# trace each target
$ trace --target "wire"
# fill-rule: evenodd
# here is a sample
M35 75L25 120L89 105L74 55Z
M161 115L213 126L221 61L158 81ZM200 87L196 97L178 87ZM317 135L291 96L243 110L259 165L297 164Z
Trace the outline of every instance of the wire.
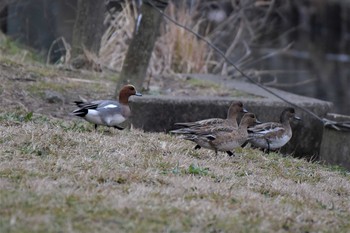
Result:
M269 93L290 105L302 110L312 116L318 120L323 123L324 126L340 131L350 131L350 127L349 122L340 122L332 121L328 119L319 117L318 115L306 108L300 106L288 100L272 91L266 87L262 84L256 81L250 77L241 70L227 57L225 55L222 51L207 39L198 33L194 31L186 26L179 23L174 19L165 13L160 9L151 1L146 2L156 10L163 16L170 21L179 27L182 28L195 35L196 37L205 42L212 48L228 63L236 69L238 73L239 73L249 81Z

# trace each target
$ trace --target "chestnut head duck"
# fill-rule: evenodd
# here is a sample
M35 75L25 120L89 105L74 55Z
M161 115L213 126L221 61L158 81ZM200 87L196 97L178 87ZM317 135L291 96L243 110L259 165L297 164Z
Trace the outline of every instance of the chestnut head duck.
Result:
M89 102L81 101L75 101L75 103L79 108L72 112L73 115L81 117L87 121L94 124L96 129L98 125L101 125L116 128L120 130L125 129L119 126L120 124L130 117L131 111L129 105L129 97L133 95L142 96L140 93L138 93L133 85L126 85L119 91L119 101L109 100L98 100Z

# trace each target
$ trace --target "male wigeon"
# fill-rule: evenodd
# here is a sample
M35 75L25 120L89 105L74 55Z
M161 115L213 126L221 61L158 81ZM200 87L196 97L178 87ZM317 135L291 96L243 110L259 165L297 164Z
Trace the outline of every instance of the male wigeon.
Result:
M290 120L295 119L300 120L300 117L295 116L295 112L294 108L288 108L284 109L280 116L280 122L269 122L254 126L248 128L248 133L249 135L248 140L253 146L262 148L267 150L267 154L270 150L274 150L280 148L286 144L290 140L292 136L292 130L290 124Z
M240 123L238 128L224 124L222 124L207 128L204 131L204 128L196 130L193 130L191 134L186 134L183 138L194 142L198 145L205 148L209 149L214 150L217 155L217 151L224 151L230 156L234 155L232 150L240 146L247 140L248 136L247 128L259 122L253 113L246 113L243 117Z
M223 123L237 128L238 126L237 121L237 117L239 113L247 113L248 111L243 107L243 103L239 101L235 102L233 102L230 106L227 113L227 117L226 119L216 118L207 119L194 122L175 123L176 126L179 126L187 128L192 127L206 127L215 125L219 124L223 124ZM181 134L181 129L180 131L176 131ZM186 132L186 128L182 131Z
M223 126L223 125L230 126L237 128L238 128L237 117L239 113L247 113L247 111L243 106L242 102L238 101L234 101L230 106L227 113L227 117L226 119L216 118L207 119L194 122L176 123L174 125L179 126L184 127L176 130L169 131L172 133L179 134L192 134L192 132L195 132L199 130L203 131L207 131L211 129L208 128L214 127L218 125ZM199 149L202 147L196 144L195 149Z
M74 101L79 108L73 111L72 114L83 118L87 121L94 124L96 129L98 125L102 125L116 128L120 130L125 129L117 125L125 121L131 114L130 106L128 105L129 101L129 97L133 95L142 96L140 93L138 93L133 85L126 85L119 91L119 101L107 100L99 100L90 102L78 101Z

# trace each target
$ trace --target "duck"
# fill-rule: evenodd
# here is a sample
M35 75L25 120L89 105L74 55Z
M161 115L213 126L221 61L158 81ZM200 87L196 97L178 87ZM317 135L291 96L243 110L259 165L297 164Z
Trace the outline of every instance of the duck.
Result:
M260 123L256 118L256 116L252 113L245 113L238 127L238 128L225 124L220 124L207 128L198 128L197 130L193 130L190 134L183 135L183 139L195 142L195 143L201 147L209 149L214 150L217 156L218 151L222 151L226 152L229 156L233 156L235 154L231 151L234 149L241 146L248 138L247 128L256 124Z
M204 130L204 131L210 129L208 128L214 127L218 125L225 125L230 126L236 128L238 128L237 117L239 113L247 113L248 111L243 107L243 103L240 101L235 101L233 102L232 102L228 110L226 119L216 118L206 119L198 121L192 122L174 123L176 124L173 125L182 127L182 128L170 131L171 133L178 134L192 134L193 131ZM200 145L196 145L194 149L200 149L201 147Z
M133 95L138 96L142 96L142 94L136 91L136 88L132 85L128 84L128 85L123 86L119 92L119 101L111 100L98 100L89 102L85 101L73 101L79 108L73 111L72 114L73 115L80 117L89 122L94 124L95 129L97 129L97 126L100 125L109 127L113 127L119 130L125 129L119 125L129 118L131 114L131 111L129 105L129 97Z
M220 124L225 124L238 128L237 117L239 112L240 113L247 113L248 111L243 107L243 103L239 101L235 101L233 102L232 102L228 110L226 119L216 118L207 119L194 122L175 123L174 126L179 126L185 128L208 127ZM179 133L186 132L186 129L178 131L174 130L175 133Z
M267 154L271 150L275 150L281 148L287 143L288 143L292 136L292 130L289 122L293 119L300 120L302 119L295 114L295 108L289 107L284 109L280 115L280 122L268 122L257 125L253 127L248 128L248 141L255 147L261 148L267 150Z

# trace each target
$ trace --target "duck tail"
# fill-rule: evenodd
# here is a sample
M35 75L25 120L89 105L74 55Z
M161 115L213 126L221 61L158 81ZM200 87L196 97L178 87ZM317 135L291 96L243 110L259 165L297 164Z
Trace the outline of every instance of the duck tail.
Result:
M193 141L194 141L198 138L197 137L196 135L183 135L182 138L186 140Z
M176 123L173 125L182 127L187 128L195 125L195 124L190 122L188 123Z
M85 117L88 113L88 109L82 108L78 109L77 109L72 112L73 115L81 117Z
M74 101L75 104L79 107L84 107L82 106L86 103L83 101Z
M175 134L192 134L194 133L190 131L189 128L179 128L181 129L171 130L170 133Z
M181 134L181 132L182 134L181 129L176 129L178 130L171 130L170 133L175 134Z

